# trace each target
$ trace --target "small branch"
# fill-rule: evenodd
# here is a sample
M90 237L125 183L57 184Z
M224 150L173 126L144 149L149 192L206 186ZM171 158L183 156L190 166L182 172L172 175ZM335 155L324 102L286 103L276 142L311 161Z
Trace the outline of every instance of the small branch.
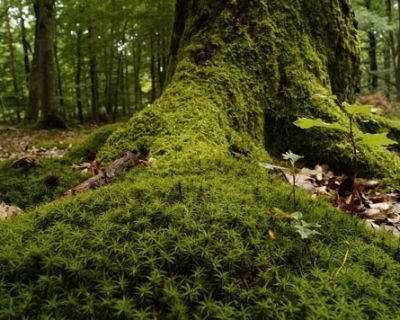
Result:
M117 159L114 163L107 167L101 172L95 176L85 181L79 185L65 192L61 199L69 196L73 196L77 194L86 192L91 189L95 189L112 182L114 178L117 174L126 170L133 164L137 165L143 162L143 157L136 152L129 152L121 158Z
M336 272L332 280L334 283L340 274L344 269L347 263L349 255L350 249L350 245L348 241L346 240L342 242L347 246L347 250L344 258L342 263L340 267Z

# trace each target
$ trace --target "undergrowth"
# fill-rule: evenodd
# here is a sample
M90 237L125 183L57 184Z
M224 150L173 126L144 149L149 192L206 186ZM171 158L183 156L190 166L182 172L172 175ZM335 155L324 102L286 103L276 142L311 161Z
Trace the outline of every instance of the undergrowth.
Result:
M286 219L271 216L266 208L275 207L291 210L291 187L252 164L231 160L212 164L202 163L204 171L171 175L167 173L161 174L157 168L137 168L128 173L124 181L57 204L48 205L14 220L4 222L0 231L0 264L0 319L254 319L386 319L399 312L400 247L398 242L382 234L374 234L365 230L360 221L335 210L325 201L312 199L304 192L300 192L297 205L308 221L321 224L321 234L311 241L301 240ZM351 251L348 264L336 281L332 280L343 259L346 249L342 243L349 240ZM276 239L271 239L268 230L273 230Z
M40 158L39 161L42 166L16 169L10 169L11 161L0 162L0 203L4 202L9 205L15 205L23 209L31 209L37 206L54 200L61 196L64 192L77 185L90 176L83 174L79 171L75 171L71 169L72 164L79 164L92 158L95 158L98 151L104 144L109 136L118 128L118 125L107 125L95 131L84 141L78 144L62 159L52 159ZM46 178L50 175L54 175L58 177L57 185L51 186L46 185Z
M53 200L60 196L67 190L78 184L82 181L87 178L87 175L83 175L78 171L73 171L70 165L66 165L65 161L58 159L40 159L41 167L36 167L13 169L10 168L11 161L7 161L0 163L0 203L4 202L9 205L15 205L25 210ZM50 175L54 175L58 177L58 181L53 185L46 185L46 178Z

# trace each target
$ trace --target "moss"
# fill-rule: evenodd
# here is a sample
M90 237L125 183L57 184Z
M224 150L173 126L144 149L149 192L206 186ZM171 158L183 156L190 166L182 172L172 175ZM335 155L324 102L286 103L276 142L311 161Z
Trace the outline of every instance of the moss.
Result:
M82 181L88 177L77 171L73 171L70 164L66 164L64 160L60 159L40 159L41 167L37 167L14 169L10 169L10 161L0 163L0 203L4 202L10 205L15 205L25 210L34 208L41 204L49 202L54 200L61 196L65 191L77 185ZM50 175L51 175L57 176L58 180L55 186L45 182Z
M304 212L306 221L320 223L322 234L310 242L301 240L288 221L267 214L267 208L276 206L290 211L290 188L255 165L226 158L216 163L204 161L192 169L189 164L177 174L162 170L163 163L147 170L138 168L131 171L124 181L61 203L49 205L9 222L3 222L0 231L0 261L2 265L0 272L0 318L86 318L117 319L138 318L140 314L145 318L238 318L259 319L271 317L282 318L355 319L380 315L384 318L397 313L400 307L395 297L400 293L397 285L400 273L397 242L382 235L367 232L358 220L335 211L325 202L312 199L301 191L299 195L299 209ZM346 247L341 244L344 239L351 242L350 261L336 283L329 281L342 262ZM267 230L273 230L278 240L272 241Z
M70 162L75 162L80 163L89 159L95 157L98 152L103 146L111 134L119 128L121 124L114 124L110 125L106 125L94 131L86 140L82 142L77 144L66 156L66 160Z

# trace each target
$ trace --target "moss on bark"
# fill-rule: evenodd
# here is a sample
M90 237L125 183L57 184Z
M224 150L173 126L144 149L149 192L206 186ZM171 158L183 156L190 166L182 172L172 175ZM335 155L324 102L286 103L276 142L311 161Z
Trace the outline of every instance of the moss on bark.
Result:
M306 132L294 127L292 123L299 117L317 117L332 121L345 121L344 115L338 106L315 98L316 93L335 94L342 100L351 101L356 93L359 79L359 47L355 19L347 1L320 0L311 2L298 0L289 2L260 0L250 2L234 0L224 2L204 1L178 1L172 51L169 84L164 96L148 109L133 118L127 127L113 136L102 152L102 158L110 160L129 149L146 145L153 157L162 157L168 162L176 158L190 160L204 157L215 158L231 154L250 158L265 157L264 148L272 155L277 155L289 149L304 155L311 162L325 162L339 169L347 169L350 163L350 151L341 149L337 144L344 138L336 133L313 130ZM397 174L400 163L396 157L383 149L373 151L361 149L361 160L365 172L383 176Z

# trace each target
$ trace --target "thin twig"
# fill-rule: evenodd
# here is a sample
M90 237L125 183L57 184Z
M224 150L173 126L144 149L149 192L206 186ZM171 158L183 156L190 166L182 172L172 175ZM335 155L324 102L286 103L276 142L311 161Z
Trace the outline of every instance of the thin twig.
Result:
M347 246L347 250L342 263L338 270L336 272L332 280L334 283L340 274L344 269L347 263L350 251L350 243L346 240L342 242Z

